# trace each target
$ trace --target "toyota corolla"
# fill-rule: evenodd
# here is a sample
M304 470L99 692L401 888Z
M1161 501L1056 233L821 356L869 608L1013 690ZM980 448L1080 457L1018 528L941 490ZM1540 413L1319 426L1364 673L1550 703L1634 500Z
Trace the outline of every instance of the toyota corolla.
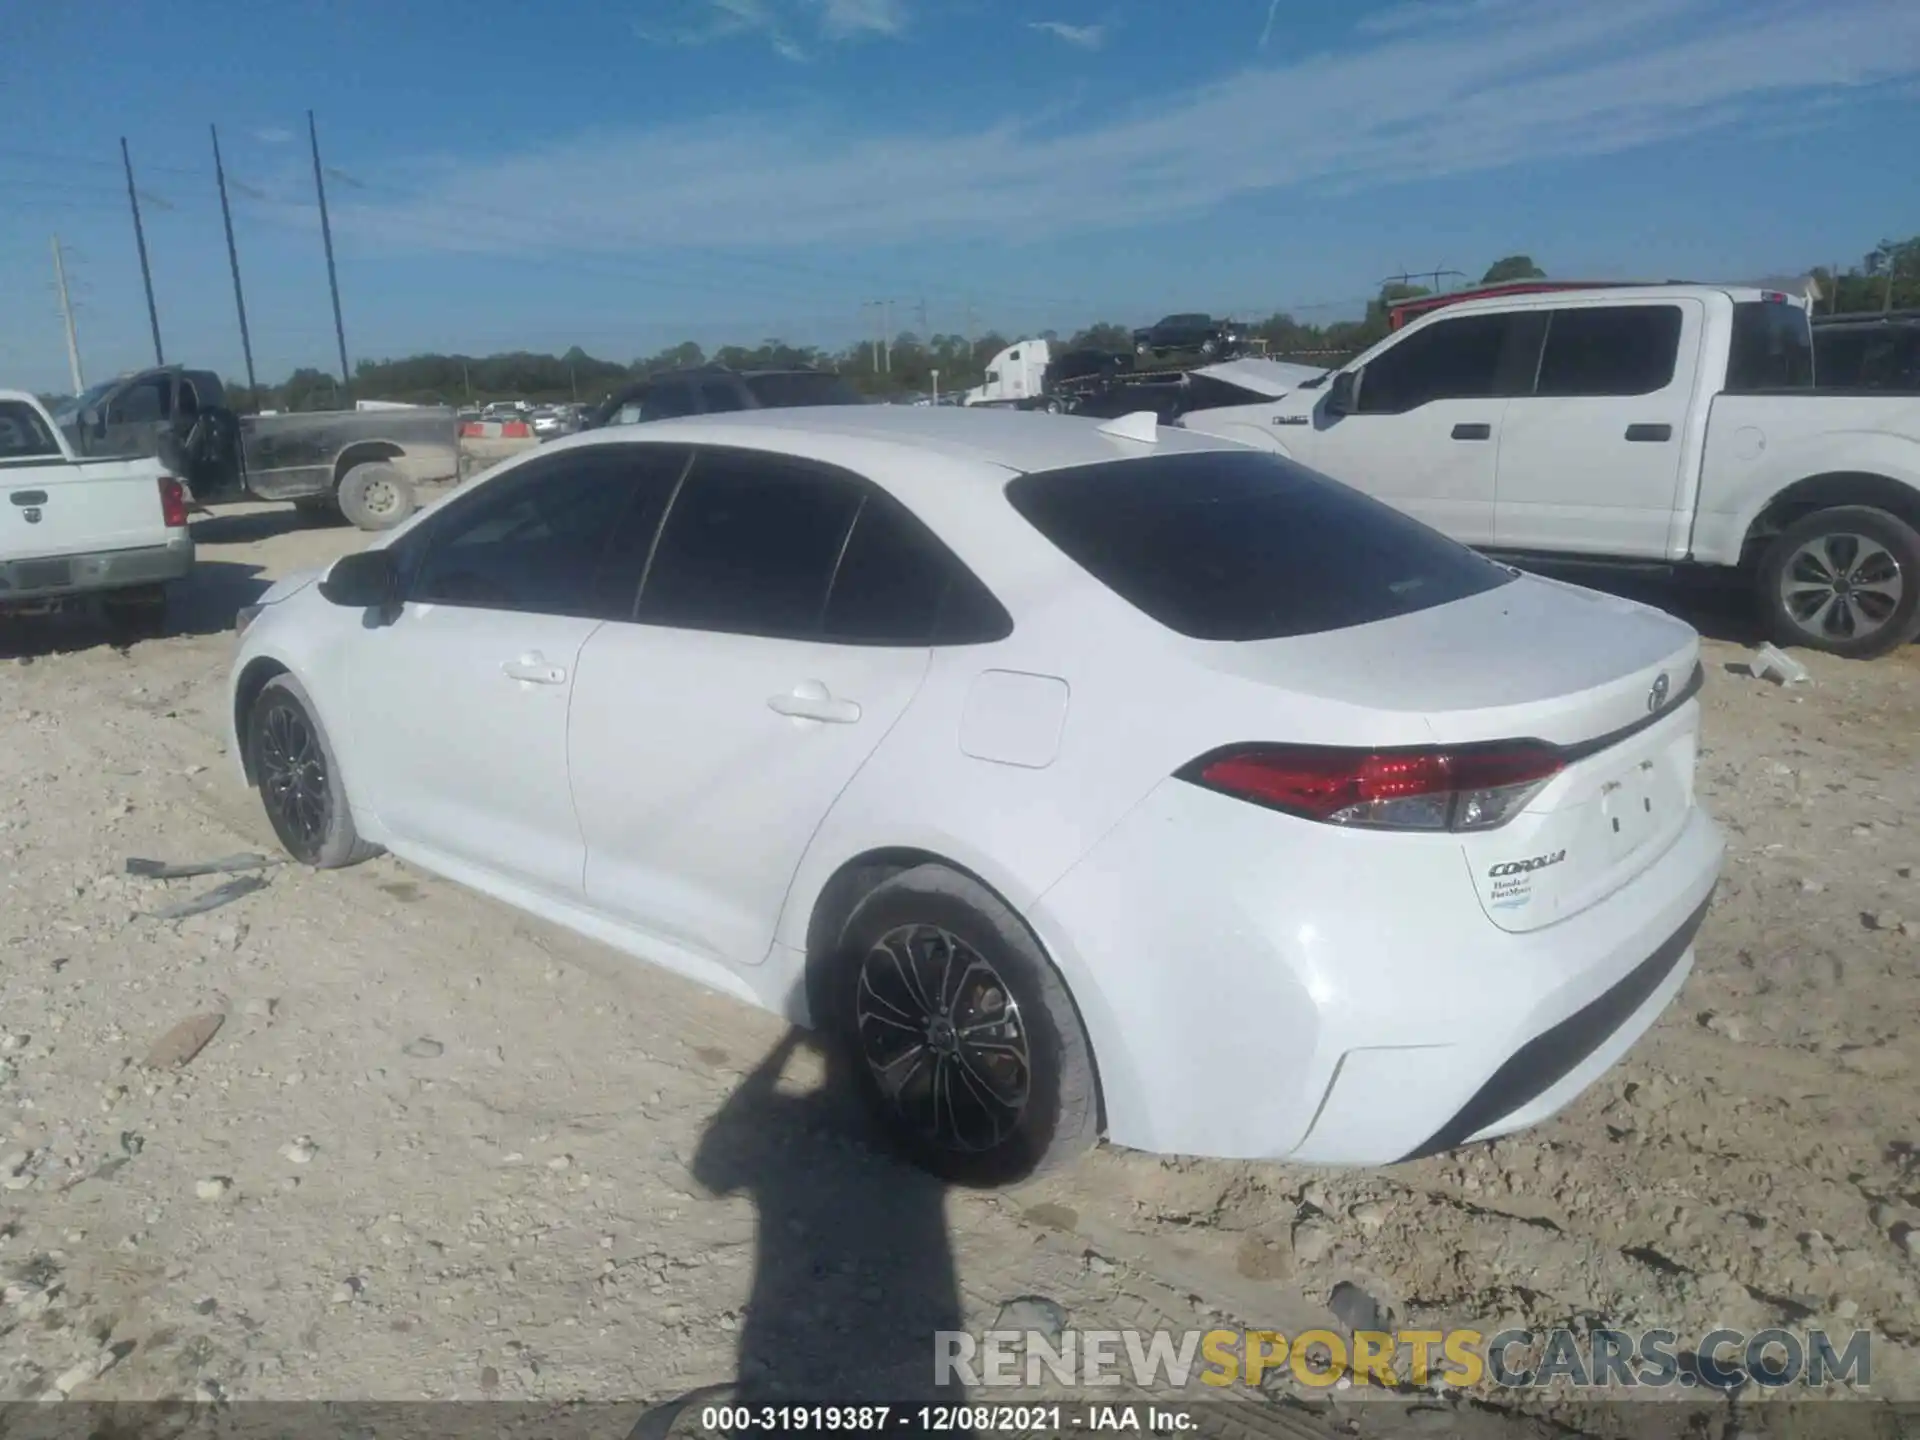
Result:
M1021 413L866 407L732 413L589 433L509 463L325 572L288 578L244 614L231 691L234 753L289 853L311 866L345 866L384 847L408 861L826 1033L849 1051L870 1103L905 1149L942 1175L991 1183L1070 1160L1098 1139L1159 1152L1382 1164L1517 1130L1554 1114L1619 1058L1681 989L1724 848L1693 792L1702 672L1695 632L1656 610L1507 569L1289 460L1129 417L1108 423Z

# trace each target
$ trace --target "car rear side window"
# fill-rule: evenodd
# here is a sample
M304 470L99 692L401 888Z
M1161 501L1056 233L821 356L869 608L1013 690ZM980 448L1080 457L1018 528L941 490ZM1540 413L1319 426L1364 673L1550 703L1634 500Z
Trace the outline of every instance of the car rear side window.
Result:
M1745 391L1811 388L1815 382L1815 350L1808 313L1800 307L1782 302L1737 302L1734 307L1726 388L1731 391Z
M1681 308L1674 305L1568 307L1552 311L1534 392L1539 397L1626 396L1650 394L1667 388L1675 375L1683 318Z
M0 462L59 457L61 453L53 435L42 418L31 406L15 401L0 401Z
M969 644L1001 639L1011 632L1011 620L986 589L929 530L894 501L870 492L861 506L834 573L819 638L830 642L877 645Z
M630 619L649 548L686 461L684 447L625 445L587 448L536 460L459 500L400 542L410 601L601 619Z
M773 455L738 451L700 451L662 528L637 613L641 622L683 628L791 638L818 636L829 586L864 494L853 478Z
M1018 512L1099 582L1160 624L1192 639L1253 642L1344 629L1448 604L1510 583L1514 574L1378 501L1276 455L1247 451L1221 451L1164 456L1025 475L1007 485L1007 496Z

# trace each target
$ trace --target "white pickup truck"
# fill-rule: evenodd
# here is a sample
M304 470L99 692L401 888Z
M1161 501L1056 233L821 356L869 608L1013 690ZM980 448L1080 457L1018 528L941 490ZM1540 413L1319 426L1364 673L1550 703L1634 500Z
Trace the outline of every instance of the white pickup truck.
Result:
M1187 411L1175 424L1284 453L1402 509L1466 543L1507 557L1737 569L1750 580L1775 640L1860 658L1887 653L1920 634L1920 396L1816 388L1810 322L1804 303L1772 291L1679 284L1530 294L1463 302L1434 311L1340 368L1272 400Z
M158 625L164 615L166 584L190 573L194 559L185 488L157 459L88 459L77 457L40 402L25 392L0 390L0 616L53 610L79 597L97 594L110 619L144 629Z

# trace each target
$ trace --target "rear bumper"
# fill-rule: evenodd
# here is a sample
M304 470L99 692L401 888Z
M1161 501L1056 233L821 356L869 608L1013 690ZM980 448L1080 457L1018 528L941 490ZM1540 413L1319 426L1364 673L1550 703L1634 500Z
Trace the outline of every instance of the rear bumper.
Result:
M1124 821L1034 907L1029 918L1065 977L1092 1039L1111 1140L1154 1152L1345 1165L1383 1165L1536 1124L1562 1109L1620 1058L1676 996L1691 968L1693 938L1722 868L1724 838L1698 808L1659 857L1613 894L1572 916L1531 932L1504 932L1485 917L1459 854L1416 836L1341 833L1170 781Z
M182 528L165 545L0 561L0 608L15 603L51 601L91 593L167 582L185 577L192 570L195 554L191 533Z

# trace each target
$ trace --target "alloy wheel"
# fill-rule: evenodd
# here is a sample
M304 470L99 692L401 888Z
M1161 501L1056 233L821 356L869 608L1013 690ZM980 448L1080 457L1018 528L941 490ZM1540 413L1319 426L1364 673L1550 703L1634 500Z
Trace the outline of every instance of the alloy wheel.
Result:
M327 762L310 720L297 706L277 702L268 710L261 725L255 764L263 799L286 834L312 850L325 840L329 815Z
M1893 617L1904 595L1905 579L1898 559L1880 542L1861 534L1842 532L1812 538L1794 551L1781 571L1779 586L1781 603L1792 621L1804 631L1833 640L1857 640L1878 632Z

